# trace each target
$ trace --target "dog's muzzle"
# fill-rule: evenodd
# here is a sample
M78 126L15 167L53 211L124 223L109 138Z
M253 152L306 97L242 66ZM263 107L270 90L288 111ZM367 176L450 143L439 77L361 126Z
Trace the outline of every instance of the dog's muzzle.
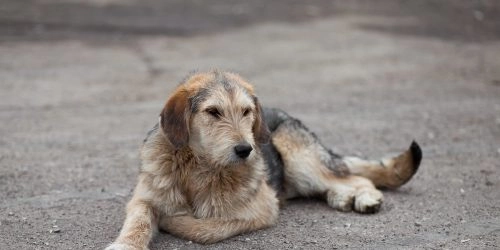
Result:
M235 154L240 158L242 159L246 159L250 154L253 149L251 145L245 142L243 142L234 147Z

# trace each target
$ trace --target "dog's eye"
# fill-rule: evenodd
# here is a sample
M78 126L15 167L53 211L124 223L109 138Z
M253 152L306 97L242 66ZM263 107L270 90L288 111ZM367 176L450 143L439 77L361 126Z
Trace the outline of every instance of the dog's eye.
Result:
M221 114L217 108L209 108L205 110L207 111L206 112L212 116L216 118L220 118L221 116Z
M250 115L251 109L247 108L243 110L243 116L247 116L249 113Z

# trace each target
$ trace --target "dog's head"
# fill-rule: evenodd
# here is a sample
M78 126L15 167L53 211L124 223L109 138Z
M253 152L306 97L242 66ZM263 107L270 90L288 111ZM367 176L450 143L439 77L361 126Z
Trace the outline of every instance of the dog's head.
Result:
M262 108L253 90L252 86L236 74L216 71L205 73L197 73L190 76L177 88L166 104L160 116L160 124L164 133L172 145L177 149L188 147L196 154L216 163L223 165L236 164L243 161L249 161L255 158L256 147L261 143L267 143L269 139L269 131L263 119Z

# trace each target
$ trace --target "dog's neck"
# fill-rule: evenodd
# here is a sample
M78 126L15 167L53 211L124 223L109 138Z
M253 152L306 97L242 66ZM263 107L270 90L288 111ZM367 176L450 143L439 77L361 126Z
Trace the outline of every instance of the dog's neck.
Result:
M263 160L259 158L254 160L254 162L250 164L242 162L240 164L228 165L217 165L203 158L192 155L196 162L193 167L187 183L185 183L185 188L187 199L192 207L195 216L204 218L209 217L223 217L230 210L237 210L240 206L249 202L258 192L262 182L266 180L265 170Z

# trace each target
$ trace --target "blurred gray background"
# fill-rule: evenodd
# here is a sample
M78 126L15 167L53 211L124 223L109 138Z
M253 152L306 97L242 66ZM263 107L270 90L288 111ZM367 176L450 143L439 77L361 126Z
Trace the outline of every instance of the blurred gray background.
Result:
M325 143L339 153L370 157L376 157L403 150L416 138L424 152L423 164L413 180L398 190L386 192L382 211L373 215L336 212L321 201L304 199L291 201L282 211L277 227L235 237L208 247L214 249L342 249L348 248L381 249L499 249L500 242L500 3L496 1L412 1L408 0L354 1L258 1L85 0L1 0L0 5L0 249L102 249L116 238L124 218L124 207L134 186L139 167L138 148L147 131L153 126L169 93L189 71L217 68L236 71L253 83L263 105L283 108L306 123ZM195 249L204 247L162 233L154 239L150 249Z

